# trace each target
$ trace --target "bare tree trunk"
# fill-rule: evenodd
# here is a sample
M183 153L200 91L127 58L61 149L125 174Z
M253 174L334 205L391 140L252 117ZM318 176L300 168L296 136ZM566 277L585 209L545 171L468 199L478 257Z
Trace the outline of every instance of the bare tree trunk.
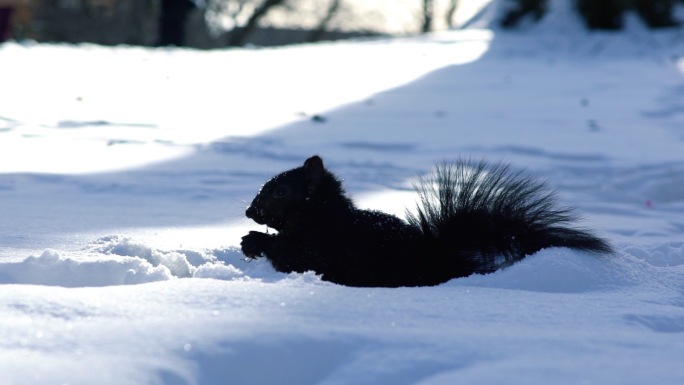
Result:
M449 28L453 28L455 25L455 23L453 19L456 11L458 9L459 1L460 0L450 0L450 3L445 16L446 24Z
M614 30L622 29L623 25L623 13L627 2L620 0L577 0L577 8L586 25L589 29Z
M328 8L327 12L325 16L321 21L316 29L312 31L308 38L308 42L315 42L320 40L323 35L326 31L330 22L336 14L340 7L341 0L332 0Z
M423 0L422 4L423 6L423 21L421 31L422 33L426 33L432 31L433 27L433 0Z
M156 45L161 46L170 46L168 45L182 46L185 39L185 25L190 12L195 8L195 4L189 0L161 0L161 13L159 23L159 31Z
M243 27L236 28L230 32L228 43L229 46L243 46L249 36L258 26L259 21L266 15L271 8L280 5L287 0L265 0L260 6L256 8L254 12Z

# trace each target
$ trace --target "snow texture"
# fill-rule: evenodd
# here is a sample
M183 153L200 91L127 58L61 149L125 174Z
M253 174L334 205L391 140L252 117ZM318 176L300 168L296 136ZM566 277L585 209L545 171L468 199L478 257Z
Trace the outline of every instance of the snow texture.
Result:
M684 384L684 102L684 37L681 30L648 32L632 17L627 32L589 35L571 15L567 1L551 1L551 14L542 22L511 33L488 27L493 7L467 29L413 38L330 43L267 49L194 50L23 43L0 44L0 384L316 384L320 385L367 384L429 385L454 384ZM616 254L600 257L559 248L545 249L502 271L453 280L437 287L384 289L350 288L323 282L314 274L277 274L265 261L245 261L238 248L241 236L260 227L244 218L244 208L271 174L297 166L313 153L320 154L360 205L399 214L416 203L410 184L441 160L467 157L509 162L559 189L561 202L578 207L588 225L615 244Z

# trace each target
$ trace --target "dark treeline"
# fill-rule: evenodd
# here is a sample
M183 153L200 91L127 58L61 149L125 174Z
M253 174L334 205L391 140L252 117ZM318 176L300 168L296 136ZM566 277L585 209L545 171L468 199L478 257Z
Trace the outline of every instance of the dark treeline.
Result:
M676 3L684 3L684 0L574 0L578 16L582 18L587 28L594 30L619 30L623 28L625 11L635 11L648 27L655 28L671 27L679 24L674 15ZM529 17L535 20L540 20L547 12L548 0L509 0L510 7L501 22L504 27L515 27L524 18Z
M124 44L150 46L174 45L201 48L213 48L251 44L267 46L364 36L376 36L390 33L376 22L361 31L350 26L350 22L364 14L352 0L319 0L315 3L302 0L12 0L6 0L5 4L24 4L16 7L3 6L0 0L0 10L4 16L4 27L0 29L0 34L17 39L31 39L43 42L87 42L109 45ZM660 28L678 25L675 15L676 8L684 5L684 0L566 0L572 2L578 16L590 30L620 30L623 26L625 12L635 12L649 28ZM388 13L389 17L398 11L412 13L418 21L413 34L433 31L439 23L441 28L454 27L454 15L466 0L416 0L412 9L396 8ZM542 20L548 11L550 0L492 0L505 6L499 23L506 28L515 28L524 20ZM227 30L212 30L207 21L212 13L233 22ZM289 17L288 27L280 27L267 21L275 10L281 11L280 18ZM14 14L12 37L7 26L9 14Z

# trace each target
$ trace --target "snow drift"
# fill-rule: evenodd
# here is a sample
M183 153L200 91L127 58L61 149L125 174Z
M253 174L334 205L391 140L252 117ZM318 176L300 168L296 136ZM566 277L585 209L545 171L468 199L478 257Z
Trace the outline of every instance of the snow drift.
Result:
M684 184L681 31L647 32L634 23L621 34L588 34L569 16L566 2L554 1L547 22L508 34L493 29L456 31L410 39L363 41L279 48L212 51L5 43L0 50L0 383L5 384L407 384L469 384L684 383L681 359L684 349ZM445 158L468 157L508 161L558 188L563 202L578 207L587 223L616 245L615 256L597 257L558 248L543 250L499 273L453 280L438 287L385 289L346 288L323 282L313 273L280 275L262 261L246 262L237 248L241 236L258 227L242 218L246 204L270 175L297 165L314 152L324 156L360 205L399 214L414 204L411 181Z

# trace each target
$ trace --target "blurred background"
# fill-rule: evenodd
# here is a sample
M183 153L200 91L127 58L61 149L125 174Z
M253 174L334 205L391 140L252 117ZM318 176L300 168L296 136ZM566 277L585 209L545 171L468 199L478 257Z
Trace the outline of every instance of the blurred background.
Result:
M10 39L46 42L93 43L106 45L185 46L204 49L250 45L269 46L366 36L411 35L465 26L489 8L497 7L499 16L498 24L504 28L513 28L544 18L549 0L0 0L0 41ZM625 12L635 13L650 29L677 26L684 0L566 0L575 3L578 17L582 19L588 29L617 30L622 29Z

